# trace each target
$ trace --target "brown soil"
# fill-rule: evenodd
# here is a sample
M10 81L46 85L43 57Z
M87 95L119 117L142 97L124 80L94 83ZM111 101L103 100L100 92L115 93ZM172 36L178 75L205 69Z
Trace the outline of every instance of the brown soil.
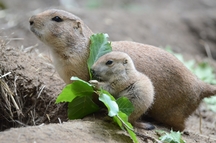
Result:
M56 105L54 102L64 85L62 81L58 76L49 61L37 55L36 49L46 52L46 46L38 40L29 30L29 25L28 20L30 16L46 9L50 6L67 10L65 6L61 6L58 0L49 0L45 1L41 0L36 1L20 0L2 0L8 8L6 11L0 11L1 40L0 55L0 75L10 72L12 73L1 79L0 83L1 87L0 92L1 96L0 115L0 142L72 142L131 142L130 138L113 124L102 120L98 120L94 118L90 121L77 120L60 124L53 124L60 121L67 121L66 114L66 106L62 104ZM216 63L211 57L216 58L216 14L216 0L199 0L177 1L165 0L162 2L155 0L150 1L142 0L129 1L131 0L113 1L91 0L87 1L81 0L77 2L72 2L72 5L68 5L70 11L83 19L95 33L100 32L108 33L111 40L132 40L138 42L164 47L170 45L174 51L182 53L188 59L194 58L198 60L207 58L206 51L210 50L211 63L215 67ZM216 114L206 108L206 103L202 103L195 113L188 119L186 128L183 137L188 143L199 142L205 143L216 142ZM152 136L157 137L154 130L152 131L137 130L138 132ZM12 101L11 95L13 96L18 105L19 109L16 108ZM169 131L169 130L161 126L157 125L157 129ZM23 127L21 128L9 129L15 127ZM43 123L50 124L42 126ZM34 46L37 48L30 48Z
M64 84L59 77L55 73L55 71L52 65L43 61L42 59L36 56L36 54L32 54L21 48L17 48L11 47L7 43L7 38L1 41L0 53L1 51L0 64L0 74L3 75L9 72L12 72L7 76L0 79L1 91L0 89L1 97L1 101L0 108L1 106L0 119L0 130L8 129L10 127L15 127L33 125L38 125L42 123L58 122L58 118L62 118L66 121L66 112L64 108L63 109L64 104L55 105L55 99L60 92ZM13 102L13 98L14 99L16 103Z

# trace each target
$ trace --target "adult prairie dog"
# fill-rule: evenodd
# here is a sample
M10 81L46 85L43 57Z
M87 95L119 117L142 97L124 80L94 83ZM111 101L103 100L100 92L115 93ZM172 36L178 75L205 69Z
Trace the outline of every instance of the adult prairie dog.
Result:
M106 54L100 57L94 64L91 69L92 74L95 79L100 81L96 84L97 88L101 88L110 92L113 96L117 98L123 96L128 98L132 103L134 107L134 111L132 113L129 117L129 122L130 122L134 125L141 128L148 129L147 124L143 124L136 122L141 115L143 115L152 104L154 99L154 88L150 79L145 75L137 71L132 60L129 56L129 55L123 52L112 51L112 52Z
M31 31L43 42L50 47L49 49L51 53L52 59L56 70L60 76L65 82L67 84L71 83L70 77L76 76L84 80L89 79L89 75L85 72L88 71L87 64L87 58L89 54L89 49L85 47L89 47L89 38L92 34L91 30L86 26L84 24L79 17L66 12L62 10L49 10L44 13L37 15L31 17L30 19Z
M154 102L148 113L152 118L167 125L173 129L182 131L185 127L185 121L194 111L199 105L203 98L212 96L216 94L216 86L205 83L200 80L179 61L176 57L162 49L153 46L129 41L119 41L115 42L112 42L111 45L114 51L121 51L127 53L132 59L138 71L148 76L151 80L154 86L155 96ZM32 16L29 21L31 31L44 43L49 46L54 64L55 67L61 78L68 84L72 82L70 79L72 76L76 76L84 80L89 81L89 74L87 66L87 61L89 54L90 37L93 33L83 21L78 17L70 13L63 10L51 9Z

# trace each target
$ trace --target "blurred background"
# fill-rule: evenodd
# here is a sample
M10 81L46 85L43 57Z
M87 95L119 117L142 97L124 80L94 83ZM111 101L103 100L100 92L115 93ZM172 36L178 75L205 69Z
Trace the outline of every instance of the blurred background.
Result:
M40 47L44 45L36 39L36 38L29 30L29 25L28 21L29 17L46 9L53 8L63 9L71 12L78 16L91 28L93 32L97 33L99 32L108 33L111 41L128 40L148 44L164 48L170 46L175 52L179 52L190 58L193 54L193 58L210 56L216 59L216 0L135 0L37 0L33 1L25 0L0 0L0 6L2 10L0 12L0 20L1 34L16 38L24 39L22 40L12 41L17 46L29 47L38 43Z

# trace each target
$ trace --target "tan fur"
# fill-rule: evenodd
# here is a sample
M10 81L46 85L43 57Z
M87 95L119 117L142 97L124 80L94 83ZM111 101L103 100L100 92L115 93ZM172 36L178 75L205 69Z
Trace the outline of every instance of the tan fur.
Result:
M134 42L124 41L117 42L112 42L113 50L121 51L127 53L132 59L138 71L142 72L150 78L155 88L155 99L152 107L148 114L156 120L169 126L176 130L183 130L185 126L184 122L195 109L196 109L203 98L216 94L216 87L205 83L201 81L186 68L179 60L169 53L159 48ZM60 76L67 84L71 83L70 78L72 76L77 76L87 81L89 80L87 65L87 61L89 54L90 37L93 33L83 22L83 21L73 14L60 10L52 9L43 12L30 18L31 29L38 38L49 46L51 50L55 66ZM62 18L63 22L56 22L51 20L54 16L58 16Z
M88 57L89 51L87 47L89 46L89 36L91 35L91 31L86 27L84 25L80 18L63 11L50 10L50 11L45 12L36 16L31 16L31 21L35 21L31 27L31 31L35 33L39 39L49 46L52 56L53 61L56 69L60 76L66 83L71 83L70 79L71 75L76 75L84 80L89 78L88 74L83 71L87 71L86 61L86 57ZM57 15L65 21L57 23L57 22L50 20ZM61 15L57 14L61 12Z
M114 96L118 98L123 96L128 98L132 103L134 107L134 109L133 113L129 116L129 120L132 124L136 125L135 123L141 115L143 115L152 104L154 99L154 88L150 79L145 75L137 71L131 58L125 53L121 52L113 51L100 57L92 67L91 71L93 72L93 77L100 81L102 81L97 83L97 88L101 88L108 91L109 92ZM105 63L110 62L111 60L112 64L108 65ZM141 128L146 128L142 126L141 126Z

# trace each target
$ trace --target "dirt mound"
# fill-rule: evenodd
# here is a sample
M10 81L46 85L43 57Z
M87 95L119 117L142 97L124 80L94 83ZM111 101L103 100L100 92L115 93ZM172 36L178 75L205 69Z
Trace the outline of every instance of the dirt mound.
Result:
M1 143L16 142L20 143L37 142L48 142L57 143L61 142L68 143L72 142L79 143L79 142L86 143L91 143L95 142L100 143L116 143L114 142L123 143L130 143L132 142L129 136L125 132L120 130L117 126L112 123L100 120L94 119L91 121L75 120L61 124L53 124L37 126L11 129L7 131L0 133ZM203 143L213 143L216 141L208 137L192 133L183 134L183 139L188 143L192 143L196 142ZM157 138L157 136L154 131L135 130L141 134ZM138 136L139 143L146 142ZM158 129L168 130L167 129L159 127ZM147 140L151 143L152 141Z
M131 141L130 137L124 134L123 132L119 131L119 128L113 124L101 121L102 120L88 121L74 120L74 121L61 124L53 124L41 126L12 129L8 131L3 132L0 136L1 140L2 143L15 142L25 143L26 142L48 142L57 143L61 142L68 143L74 142L75 143L80 143L78 142L87 143L92 142L111 143L115 142L122 143L130 143ZM13 136L13 138L10 137Z
M38 125L44 123L54 122L58 122L58 118L59 118L65 121L66 117L66 108L63 107L63 104L56 105L55 100L57 96L60 92L64 85L60 78L53 72L55 72L52 66L42 60L34 54L27 53L22 49L11 47L7 44L8 41L1 40L0 50L1 54L0 59L0 75L10 74L0 79L0 103L0 130L3 130L12 127L26 126L33 125Z

